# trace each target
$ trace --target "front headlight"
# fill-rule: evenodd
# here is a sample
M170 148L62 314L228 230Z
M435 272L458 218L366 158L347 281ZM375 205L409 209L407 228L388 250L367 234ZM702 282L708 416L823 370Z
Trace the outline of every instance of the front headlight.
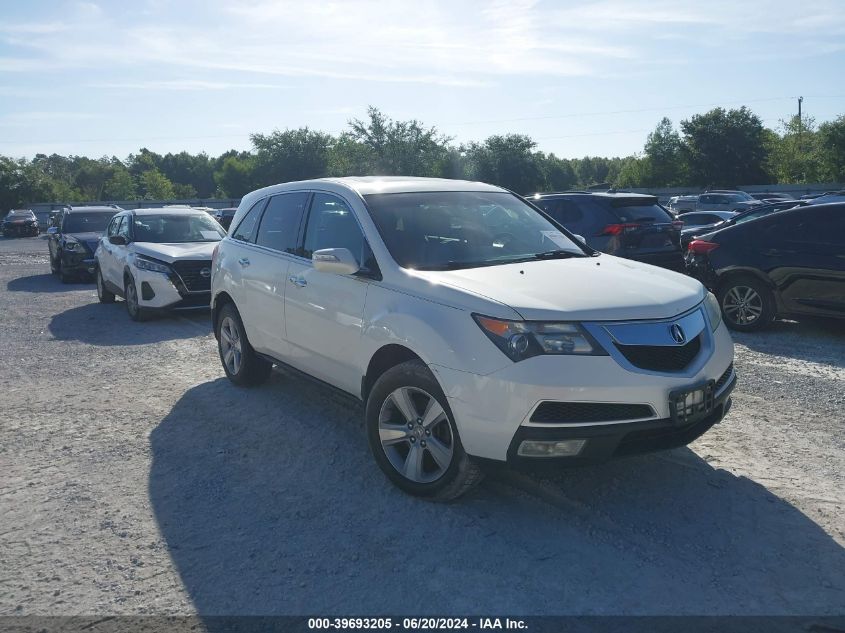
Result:
M171 270L169 266L162 262L159 262L150 258L146 258L139 256L135 256L134 263L135 267L139 269L166 274L170 274Z
M515 362L539 355L547 354L556 355L608 355L595 340L577 323L565 322L533 322L504 320L473 314L473 317L482 330L499 349Z
M720 324L722 319L721 309L718 300L712 292L708 292L705 299L704 303L712 331L716 330Z
M78 242L71 242L69 241L65 243L65 249L69 251L81 251L83 248L82 244Z

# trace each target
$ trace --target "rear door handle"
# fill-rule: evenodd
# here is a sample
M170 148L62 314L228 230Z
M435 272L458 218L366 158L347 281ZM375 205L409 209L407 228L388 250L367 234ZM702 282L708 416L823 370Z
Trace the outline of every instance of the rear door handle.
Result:
M303 278L292 274L289 278L289 282L293 284L298 287L304 287L307 285L307 281Z
M251 264L248 258L242 258L238 260L238 263L243 267L247 267Z

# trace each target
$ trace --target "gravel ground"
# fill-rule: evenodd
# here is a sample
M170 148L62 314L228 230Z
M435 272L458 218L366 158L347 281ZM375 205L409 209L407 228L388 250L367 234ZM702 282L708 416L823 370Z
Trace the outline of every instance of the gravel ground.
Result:
M44 238L0 240L0 576L0 615L198 614L754 614L837 615L845 613L845 431L845 333L841 324L782 322L766 333L736 336L739 383L730 417L688 448L570 471L550 480L506 473L491 477L458 504L438 505L406 497L387 483L368 454L359 407L300 378L276 371L266 386L244 392L223 378L207 314L132 323L121 304L98 305L92 284L63 285L49 273Z

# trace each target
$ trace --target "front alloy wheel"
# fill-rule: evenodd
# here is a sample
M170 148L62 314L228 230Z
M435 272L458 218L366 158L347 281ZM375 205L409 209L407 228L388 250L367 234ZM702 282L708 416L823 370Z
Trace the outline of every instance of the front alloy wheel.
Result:
M399 488L410 494L440 501L446 501L459 497L482 479L482 473L478 466L465 452L447 400L434 375L422 361L417 359L404 362L389 369L378 378L368 394L365 411L365 423L371 451L382 472Z
M382 448L391 464L403 476L416 483L429 483L435 481L445 473L452 461L454 449L454 438L445 411L433 396L425 391L414 387L400 387L392 392L383 403L379 415L379 436Z

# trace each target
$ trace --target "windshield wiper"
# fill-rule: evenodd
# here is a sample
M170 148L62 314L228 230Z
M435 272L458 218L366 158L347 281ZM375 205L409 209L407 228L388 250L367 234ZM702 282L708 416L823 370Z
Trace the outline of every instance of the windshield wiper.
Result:
M532 257L538 259L563 259L573 257L581 257L586 256L585 254L563 249L557 249L539 253L535 253Z

